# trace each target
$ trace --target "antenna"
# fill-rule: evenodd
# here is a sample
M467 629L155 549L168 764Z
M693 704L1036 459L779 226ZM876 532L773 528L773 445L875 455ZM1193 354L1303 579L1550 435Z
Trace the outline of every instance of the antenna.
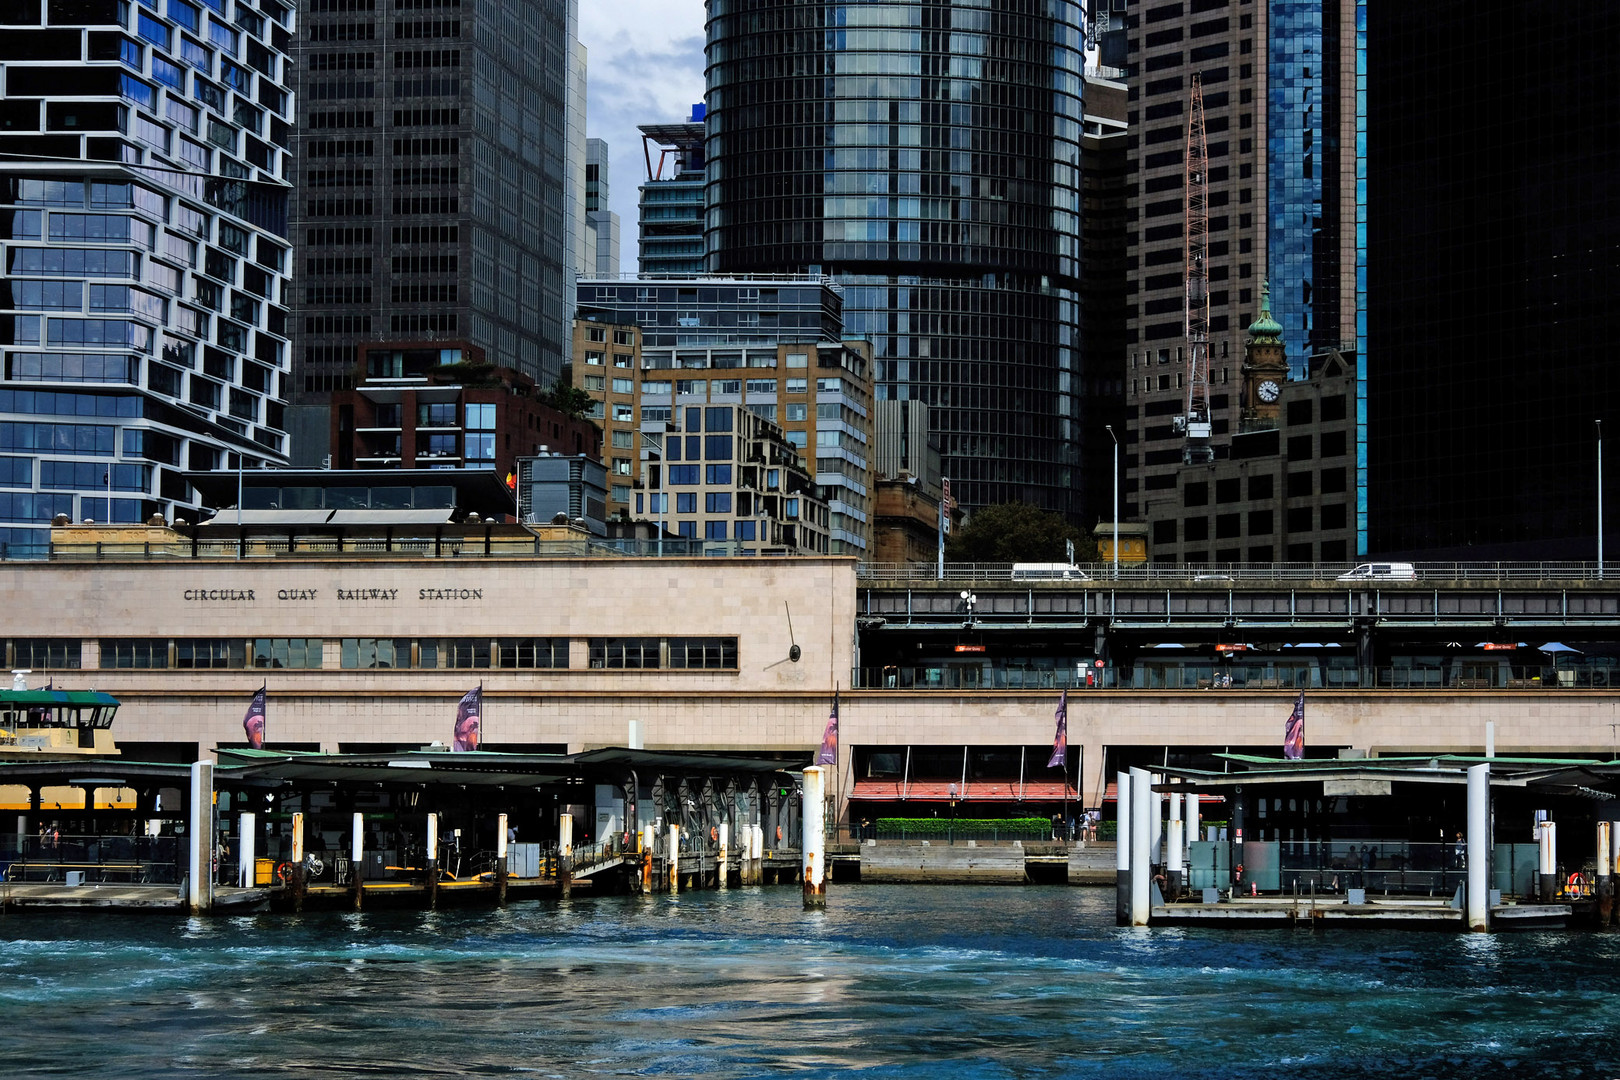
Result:
M1213 462L1213 450L1209 443L1212 432L1208 387L1209 371L1208 348L1209 308L1207 251L1207 184L1208 160L1204 110L1200 74L1192 74L1186 152L1184 158L1184 251L1185 267L1184 332L1187 364L1184 463L1195 464Z

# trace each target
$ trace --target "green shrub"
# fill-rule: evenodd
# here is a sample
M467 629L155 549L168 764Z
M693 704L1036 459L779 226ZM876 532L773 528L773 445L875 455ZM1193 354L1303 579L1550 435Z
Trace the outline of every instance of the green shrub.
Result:
M988 819L974 818L958 818L953 821L948 818L878 818L876 828L879 833L902 833L908 836L946 836L951 833L988 832L1035 834L1050 834L1052 826L1050 819L1038 817Z

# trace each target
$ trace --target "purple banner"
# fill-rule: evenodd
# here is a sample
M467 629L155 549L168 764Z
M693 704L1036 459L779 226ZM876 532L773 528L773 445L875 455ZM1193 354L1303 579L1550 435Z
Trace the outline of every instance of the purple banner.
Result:
M1284 755L1287 760L1298 760L1303 758L1303 728L1305 705L1304 694L1302 690L1298 696L1294 708L1285 725Z
M1065 691L1060 692L1060 702L1055 713L1056 727L1052 752L1047 768L1062 767L1066 770L1067 760L1067 700Z
M261 686L254 696L242 724L249 744L253 749L263 749L265 740L267 686Z
M451 748L453 752L477 750L481 741L482 685L468 691L460 700L457 710L454 731L454 737Z
M832 765L837 763L838 755L839 725L839 704L837 690L835 695L830 716L827 722L820 749L815 760L816 765Z

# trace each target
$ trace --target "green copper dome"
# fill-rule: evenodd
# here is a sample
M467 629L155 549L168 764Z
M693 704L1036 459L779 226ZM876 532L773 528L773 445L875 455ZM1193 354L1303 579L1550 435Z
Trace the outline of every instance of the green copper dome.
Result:
M1272 317L1269 305L1269 282L1263 282L1259 316L1248 328L1252 344L1282 345L1281 336L1284 328Z

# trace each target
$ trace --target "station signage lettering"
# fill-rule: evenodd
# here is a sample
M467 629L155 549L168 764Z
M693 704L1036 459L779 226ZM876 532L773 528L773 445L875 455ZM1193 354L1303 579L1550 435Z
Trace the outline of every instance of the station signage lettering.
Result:
M255 599L254 590L216 589L188 589L183 592L183 600L190 602L249 602Z
M256 591L252 589L198 589L184 589L182 595L185 602L200 603L249 603L256 601ZM396 588L345 588L326 591L328 595L343 603L389 603L399 600L400 590ZM417 590L417 600L427 602L482 601L484 592L482 588L447 588L421 588ZM319 588L279 588L274 594L277 601L285 603L315 602L321 598L323 590Z

